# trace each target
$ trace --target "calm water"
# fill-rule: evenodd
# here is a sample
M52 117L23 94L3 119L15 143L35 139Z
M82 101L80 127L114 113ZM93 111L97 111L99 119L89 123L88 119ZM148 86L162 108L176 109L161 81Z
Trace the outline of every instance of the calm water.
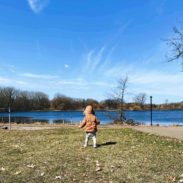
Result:
M44 112L13 112L11 113L11 117L28 117L34 120L43 120L47 120L49 124L50 123L54 123L56 119L57 120L61 120L68 121L74 123L80 122L83 118L84 117L82 111L48 111ZM183 125L183 111L179 110L171 110L167 111L153 111L153 124L167 125L176 124ZM147 124L150 124L150 111L127 111L125 112L127 120L128 119L133 119L133 120ZM112 121L108 116L107 114L114 115L117 113L113 111L108 112L102 111L97 111L96 113L97 117L101 120L101 124L106 124L111 122ZM8 113L0 113L0 122L3 118L4 117L8 117Z

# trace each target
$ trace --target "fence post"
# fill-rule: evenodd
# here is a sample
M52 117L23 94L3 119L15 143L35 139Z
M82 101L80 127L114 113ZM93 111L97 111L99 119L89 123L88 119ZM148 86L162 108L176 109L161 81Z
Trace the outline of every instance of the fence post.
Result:
M11 113L10 106L8 112L9 110L9 130L11 130L11 120L10 111Z
M152 96L150 96L150 115L151 125L152 127Z

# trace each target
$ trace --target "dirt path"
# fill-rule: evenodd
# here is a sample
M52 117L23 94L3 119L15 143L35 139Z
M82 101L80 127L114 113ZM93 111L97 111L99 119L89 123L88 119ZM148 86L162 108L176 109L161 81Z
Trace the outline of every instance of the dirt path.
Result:
M158 126L160 127L152 126L154 127L148 126L139 126L135 127L132 127L132 128L137 130L140 131L147 133L154 134L167 137L175 138L181 140L183 140L183 127L175 127L171 126L167 127Z

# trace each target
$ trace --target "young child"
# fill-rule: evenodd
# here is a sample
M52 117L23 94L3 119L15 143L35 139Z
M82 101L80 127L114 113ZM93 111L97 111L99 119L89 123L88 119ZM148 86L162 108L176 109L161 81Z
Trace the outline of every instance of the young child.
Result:
M100 121L96 118L95 113L92 106L90 105L88 105L85 109L84 113L85 115L84 119L83 120L79 126L79 128L81 128L85 127L85 130L86 134L84 147L87 147L88 143L90 137L92 137L93 141L93 147L95 148L97 147L96 143L96 139L97 125L101 124L100 123Z

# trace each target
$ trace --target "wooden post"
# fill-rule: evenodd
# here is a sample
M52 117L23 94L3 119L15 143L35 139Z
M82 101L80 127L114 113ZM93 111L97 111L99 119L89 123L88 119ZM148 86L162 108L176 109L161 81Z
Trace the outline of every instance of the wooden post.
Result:
M10 112L10 106L9 108L9 112L8 110L9 114L9 130L11 130L11 118L10 114L11 110Z
M151 126L153 125L152 122L152 96L150 96L150 114Z

